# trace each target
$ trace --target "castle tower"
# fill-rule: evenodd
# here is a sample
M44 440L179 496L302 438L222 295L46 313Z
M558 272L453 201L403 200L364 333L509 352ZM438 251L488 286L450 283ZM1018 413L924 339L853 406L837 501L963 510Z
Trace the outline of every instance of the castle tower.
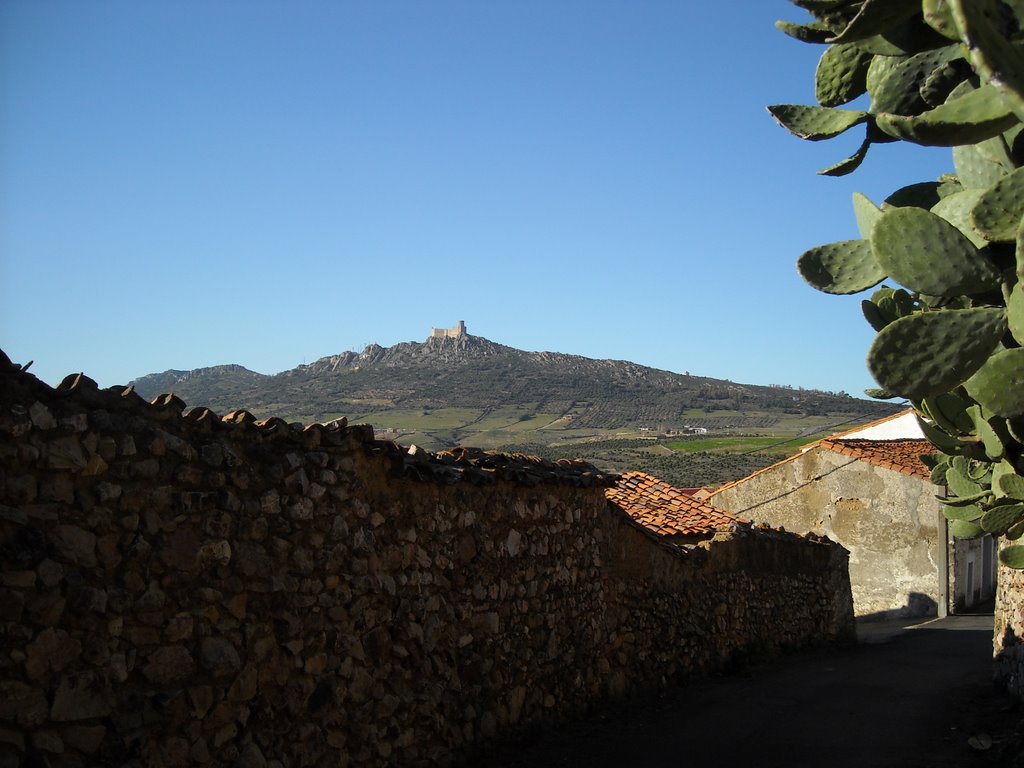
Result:
M461 320L451 328L431 328L431 338L459 338L468 334L466 330L465 321Z

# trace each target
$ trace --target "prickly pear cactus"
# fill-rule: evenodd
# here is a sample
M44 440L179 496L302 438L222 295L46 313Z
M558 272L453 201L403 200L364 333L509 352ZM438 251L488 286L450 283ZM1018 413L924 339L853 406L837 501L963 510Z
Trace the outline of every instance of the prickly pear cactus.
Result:
M798 271L815 289L834 294L859 293L889 280L901 287L881 286L861 304L865 317L878 334L868 353L868 368L881 387L867 393L879 398L904 397L913 403L924 431L941 453L932 459L932 480L951 491L944 510L955 536L968 537L989 533L1017 540L1024 532L1024 0L791 0L814 18L807 23L777 22L780 30L802 42L826 46L814 76L817 105L772 105L768 111L783 127L804 140L825 140L850 130L864 130L864 139L856 154L818 172L835 177L853 172L866 158L872 145L900 141L951 148L956 174L900 188L878 206L859 193L853 201L861 238L812 247L798 259ZM1024 569L1024 544L1002 548L1003 564Z

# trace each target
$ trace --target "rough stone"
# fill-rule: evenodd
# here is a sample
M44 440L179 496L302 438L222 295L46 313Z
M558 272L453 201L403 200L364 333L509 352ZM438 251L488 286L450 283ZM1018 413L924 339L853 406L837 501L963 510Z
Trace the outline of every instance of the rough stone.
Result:
M89 568L96 566L96 535L92 532L73 525L62 524L58 525L51 536L51 540L59 553L62 557L78 565Z
M36 401L29 409L29 416L31 421L34 426L45 431L57 427L57 422L48 408L43 403Z
M236 702L243 702L252 700L256 695L258 688L258 671L256 666L249 664L244 667L236 678L228 692L227 697L229 701Z
M54 440L47 445L47 458L49 466L54 469L67 469L77 471L87 467L88 460L78 438L71 436Z
M200 547L197 553L196 557L199 567L202 568L219 565L226 565L230 562L232 555L232 549L230 543L225 540L219 540L204 543Z
M255 742L249 742L241 751L236 765L239 768L266 768L267 762L261 750Z
M26 676L31 680L36 680L51 672L60 672L77 659L81 653L82 647L78 639L70 636L68 632L60 629L48 628L42 631L26 649Z
M13 680L0 680L0 721L15 722L23 728L31 728L40 726L47 720L48 704L45 696L38 686L32 686Z
M33 732L30 737L31 741L33 747L40 752L55 754L64 754L64 743L59 734L53 731L43 730Z
M241 662L237 650L227 639L220 637L206 637L200 643L200 665L218 679L237 673L241 667Z
M142 668L142 674L149 680L155 684L165 686L182 682L192 677L196 671L194 661L189 651L182 645L178 644L159 648L150 655L147 662Z
M66 727L62 732L63 739L66 745L87 755L93 755L99 751L105 737L107 729L102 725L86 726L85 725Z
M54 698L50 719L57 721L73 721L103 717L112 713L113 693L108 676L102 670L93 670L62 676Z
M41 562L37 568L39 578L42 584L47 587L52 587L59 584L64 575L64 567L59 563L48 558Z
M4 589L0 589L0 621L16 623L21 621L25 603L24 596L20 590Z

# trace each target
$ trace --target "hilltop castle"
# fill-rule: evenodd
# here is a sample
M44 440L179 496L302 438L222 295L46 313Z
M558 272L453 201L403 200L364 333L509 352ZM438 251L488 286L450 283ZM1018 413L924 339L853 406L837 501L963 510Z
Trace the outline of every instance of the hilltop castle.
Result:
M431 338L459 338L468 335L464 321L460 320L456 325L451 328L431 328Z

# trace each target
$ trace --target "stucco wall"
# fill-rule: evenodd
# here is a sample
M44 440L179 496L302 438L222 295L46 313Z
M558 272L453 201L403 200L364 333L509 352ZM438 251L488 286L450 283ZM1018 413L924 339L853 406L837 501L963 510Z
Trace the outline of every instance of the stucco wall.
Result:
M850 430L841 434L843 439L897 440L906 439L924 439L925 437L914 411L910 410L893 417L885 419L862 428Z
M393 444L375 442L368 427L292 428L280 421L257 425L243 413L220 419L202 408L181 416L181 403L166 397L157 407L82 380L57 392L14 370L0 357L0 762L5 764L216 765L441 765L512 729L563 720L614 696L645 690L717 668L738 654L849 639L853 624L844 550L830 542L743 528L687 550L660 542L605 502L600 476L584 467L545 464L507 457L490 463L410 454Z
M796 532L814 531L838 542L850 551L850 578L856 616L933 614L943 597L939 574L941 505L934 497L934 488L929 483L822 448L813 448L801 455L717 492L707 500L710 504L740 517L760 521Z
M989 534L979 538L971 539L952 538L950 545L953 577L950 598L953 612L966 611L992 598L995 592L995 579L996 547L995 542Z

